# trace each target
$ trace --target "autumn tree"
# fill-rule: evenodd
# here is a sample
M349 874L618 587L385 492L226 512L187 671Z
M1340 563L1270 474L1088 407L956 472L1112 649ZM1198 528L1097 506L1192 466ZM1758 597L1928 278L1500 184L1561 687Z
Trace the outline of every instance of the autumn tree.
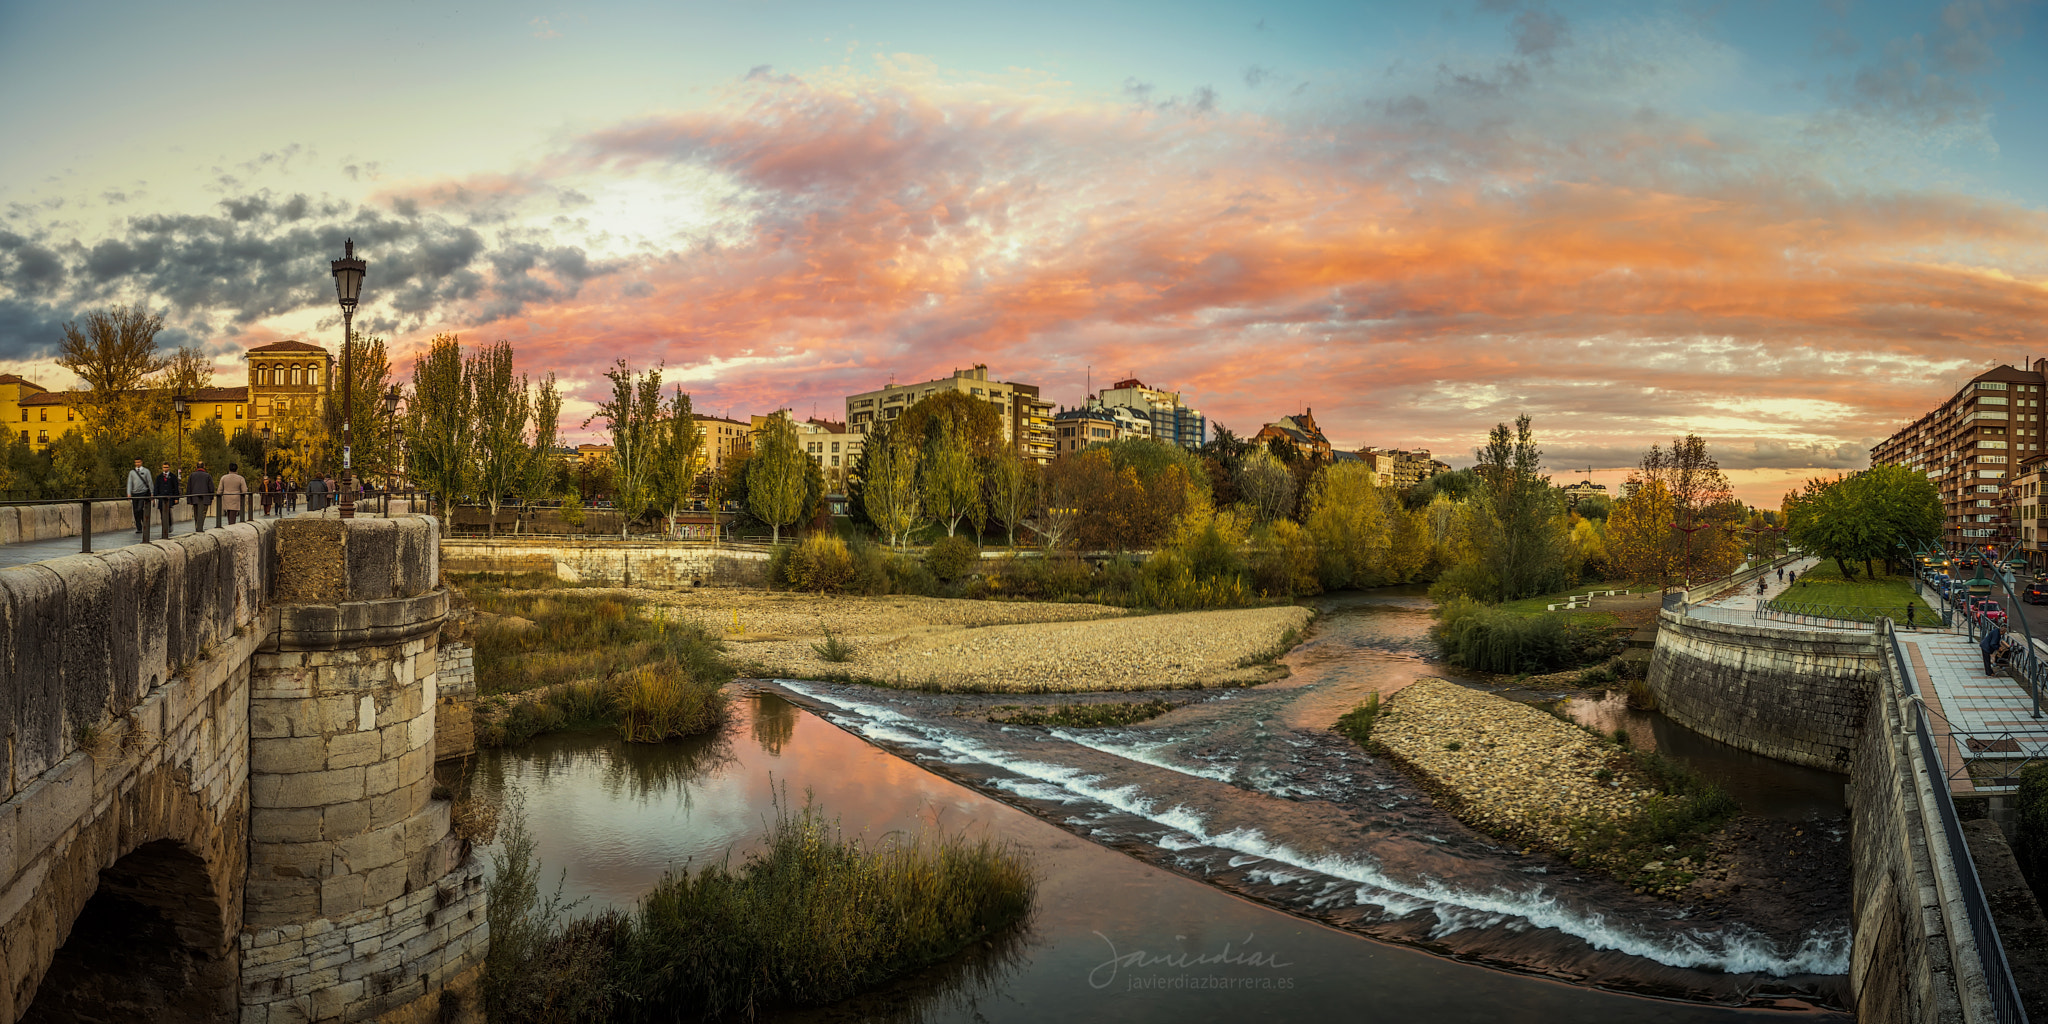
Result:
M1325 590L1387 582L1386 575L1394 532L1387 501L1373 481L1373 474L1363 463L1351 462L1325 465L1313 479L1306 502L1307 511L1305 528L1319 557L1318 577ZM1394 512L1404 518L1408 514L1396 506Z
M582 423L585 427L602 417L612 444L612 501L621 518L621 536L650 506L651 484L659 443L659 425L662 371L659 366L636 375L622 358L605 375L612 385L612 396Z
M530 471L532 452L527 440L527 430L532 411L531 395L526 376L513 373L513 353L510 344L503 341L478 347L465 361L464 380L474 418L471 479L491 515L490 532L494 533L496 519L506 497L518 490Z
M1288 466L1268 448L1256 448L1241 460L1234 480L1238 494L1251 508L1260 521L1269 522L1287 515L1295 507L1296 479Z
M793 423L787 415L771 416L757 436L747 472L748 506L755 516L771 527L774 543L779 544L780 528L798 521L803 516L806 496L806 469L813 461L804 450Z
M469 490L473 428L469 389L464 386L463 359L458 335L437 335L413 367L413 388L408 400L406 438L410 476L439 500L444 515L448 514L454 501ZM301 473L311 470L311 466L300 468Z
M1619 576L1642 583L1656 582L1660 588L1668 585L1683 568L1683 552L1679 545L1679 535L1671 528L1675 514L1675 503L1662 480L1641 481L1632 492L1612 504L1607 521L1605 549Z
M352 414L350 426L350 469L359 475L391 471L398 462L398 443L392 418L383 413L384 397L392 383L386 341L381 337L359 337L354 342L347 372L352 383L346 394L339 380L335 381L323 430L337 442L342 437L341 412L345 401Z
M81 322L65 322L56 363L80 378L88 388L79 405L88 437L100 443L123 440L147 428L143 421L150 396L144 391L149 378L170 364L159 352L156 337L163 327L163 316L130 305L88 312Z
M675 518L696 487L705 457L705 436L696 423L691 397L678 385L672 392L664 411L659 433L659 447L655 457L653 489L656 507L666 509L670 532L675 530Z
M1746 511L1733 497L1731 485L1711 454L1705 441L1690 433L1682 438L1674 438L1669 449L1654 445L1646 451L1631 478L1640 482L1654 481L1661 484L1671 503L1671 528L1680 536L1681 570L1688 581L1722 576L1738 567L1741 560L1740 544L1733 533L1746 518Z
M931 442L941 427L948 428L972 456L985 459L993 457L1005 444L1002 417L996 406L979 398L956 391L943 391L914 403L891 425L891 429L924 444Z
M520 496L525 500L554 497L564 489L558 482L564 470L555 450L557 446L562 398L554 373L550 372L538 382L532 403L532 435L519 488Z
M1479 484L1469 505L1478 522L1471 541L1486 576L1498 590L1491 596L1499 600L1516 600L1562 585L1567 577L1570 548L1564 524L1562 502L1541 470L1542 451L1535 440L1530 416L1519 416L1512 429L1505 422L1494 426L1485 446L1476 451L1473 470Z
M1009 547L1016 548L1016 529L1031 513L1035 502L1038 465L1024 460L1013 445L1007 446L990 462L984 475L987 483L987 508L995 521L1005 526Z
M921 497L917 479L918 445L894 429L869 436L863 452L866 471L862 499L867 517L888 539L891 546L900 547L902 538L918 525L922 515Z
M927 437L920 473L925 508L939 521L946 525L948 537L955 536L960 520L973 514L981 498L981 481L979 468L968 446L968 439L960 434L948 419L935 419Z

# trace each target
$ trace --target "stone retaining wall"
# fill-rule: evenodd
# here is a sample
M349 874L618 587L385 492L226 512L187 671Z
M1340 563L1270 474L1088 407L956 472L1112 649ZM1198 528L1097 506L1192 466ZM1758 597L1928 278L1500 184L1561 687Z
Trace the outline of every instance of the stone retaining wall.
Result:
M473 663L474 651L469 645L444 641L440 646L435 721L434 751L437 762L474 754L476 747L474 720L475 716L476 684Z
M768 558L765 549L721 547L687 543L503 536L494 539L444 538L441 543L443 566L447 572L550 572L565 581L606 585L675 589L713 585L759 585Z
M1648 684L1660 710L1675 721L1706 736L1750 752L1793 763L1839 772L1849 771L1874 684L1883 669L1873 634L1829 632L1705 621L1668 608L1660 613L1660 625L1648 672Z

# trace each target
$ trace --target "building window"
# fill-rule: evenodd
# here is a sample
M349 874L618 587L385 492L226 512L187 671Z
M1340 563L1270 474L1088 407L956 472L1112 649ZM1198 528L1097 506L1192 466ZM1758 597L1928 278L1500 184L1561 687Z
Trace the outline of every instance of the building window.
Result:
M831 458L831 465L836 468L840 466L840 456L834 455Z
M46 431L38 431L37 442L47 444L49 440L49 437Z
M244 417L244 406L240 404L235 406L235 418L241 421Z
M321 382L320 378L321 372L319 367L315 366L310 368L308 374L308 384L318 386Z
M298 385L302 383L303 368L296 364L291 367L291 384Z
M39 422L48 422L48 416L47 409L39 410Z

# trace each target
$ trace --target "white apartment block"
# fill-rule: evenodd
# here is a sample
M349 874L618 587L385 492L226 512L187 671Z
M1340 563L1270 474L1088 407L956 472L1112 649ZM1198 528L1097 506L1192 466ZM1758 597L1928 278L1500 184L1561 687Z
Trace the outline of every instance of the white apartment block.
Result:
M944 391L956 391L995 406L1002 424L1004 442L1014 443L1023 457L1043 463L1051 461L1056 449L1052 421L1053 405L1040 398L1037 385L989 380L986 364L976 364L971 370L956 370L951 377L911 384L887 386L881 389L849 396L846 400L846 432L866 436L876 424L892 422L918 401Z

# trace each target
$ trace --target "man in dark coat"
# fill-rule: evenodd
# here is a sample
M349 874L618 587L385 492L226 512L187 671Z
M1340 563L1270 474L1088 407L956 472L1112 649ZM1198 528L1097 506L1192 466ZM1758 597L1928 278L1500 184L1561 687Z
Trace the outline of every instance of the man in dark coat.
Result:
M327 488L324 480L320 475L315 475L309 479L306 486L307 504L308 511L317 512L325 507Z
M164 463L154 481L154 492L164 524L164 535L168 535L173 508L182 492L179 476L171 468L170 463Z
M1992 655L1998 648L2003 638L2003 634L1996 623L1987 618L1984 623L1985 631L1980 643L1984 669L1987 675L1996 675L1991 663Z
M193 509L194 533L205 530L204 518L214 496L214 487L211 475L207 471L205 465L202 461L188 477L186 490L187 498Z

